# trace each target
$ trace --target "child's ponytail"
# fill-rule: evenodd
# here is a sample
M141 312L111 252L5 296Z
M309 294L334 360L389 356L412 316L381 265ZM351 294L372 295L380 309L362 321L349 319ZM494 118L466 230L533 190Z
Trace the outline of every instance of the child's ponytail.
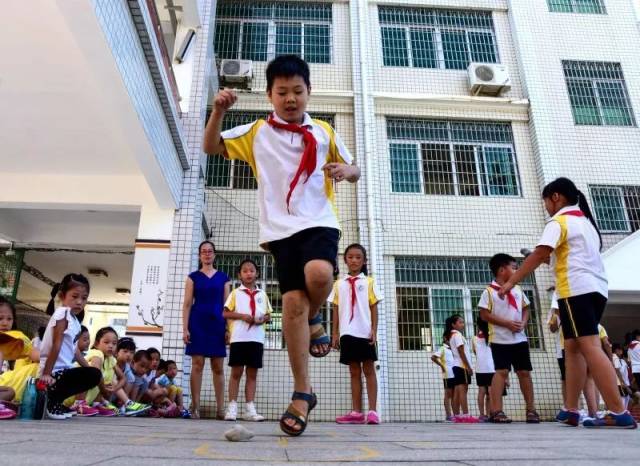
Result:
M564 177L560 177L546 185L543 190L542 195L543 198L550 198L555 193L563 195L571 205L577 204L585 216L591 223L595 229L598 235L600 244L600 249L602 249L602 237L591 210L585 196L570 179Z
M580 209L589 220L596 231L598 235L600 245L599 249L602 250L602 236L585 196L580 190L576 189L577 193L578 200L578 204Z
M50 293L50 298L51 298L48 304L46 309L46 313L50 316L52 316L55 310L55 299L58 294L60 287L60 283L56 283L52 288L51 292Z

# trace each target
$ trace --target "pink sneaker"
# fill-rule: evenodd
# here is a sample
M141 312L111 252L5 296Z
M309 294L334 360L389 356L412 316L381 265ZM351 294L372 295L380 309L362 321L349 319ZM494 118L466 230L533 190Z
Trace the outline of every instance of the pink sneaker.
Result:
M78 416L83 417L92 417L98 415L99 413L98 409L92 407L87 404L85 400L79 400L74 403L70 410L75 412Z
M97 411L97 415L103 417L113 417L117 415L114 411L113 409L103 405L94 405L94 409Z
M341 424L365 424L366 420L365 419L365 414L354 411L351 412L343 416L336 417L336 423Z
M366 420L367 424L372 424L376 425L380 424L380 419L376 411L374 411L370 410L367 415L367 419Z
M459 423L476 423L480 422L478 418L475 417L468 414L460 414L462 415L458 415L454 421L454 422Z
M16 417L16 412L6 407L4 404L0 403L0 420L7 420L12 419Z

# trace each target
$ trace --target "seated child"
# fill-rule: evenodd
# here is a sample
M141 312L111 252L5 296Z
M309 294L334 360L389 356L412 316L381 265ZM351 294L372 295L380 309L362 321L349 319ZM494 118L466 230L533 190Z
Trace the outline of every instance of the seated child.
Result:
M130 400L123 389L126 382L125 375L118 365L114 355L118 340L117 334L112 327L104 327L97 332L93 347L87 354L86 359L90 366L95 367L101 370L103 379L99 385L90 390L83 396L77 396L74 405L79 415L88 416L92 415L111 416L119 415L120 411L112 402L117 400L123 405L123 414L129 416L142 413L151 407ZM87 409L92 405L97 411Z
M151 363L151 359L147 351L148 350L139 350L134 353L131 365L131 369L134 376L134 382L126 386L126 393L133 401L140 401L140 400L146 392L148 387L148 383L145 377L149 369Z
M144 378L146 382L146 389L142 395L141 401L152 404L157 404L167 396L168 392L165 388L158 386L155 382L158 375L157 372L161 358L160 352L155 348L151 347L146 350L150 358L150 364L148 372L145 374Z
M125 378L125 383L124 387L125 393L129 393L131 385L135 382L135 375L131 368L131 363L136 350L136 346L134 340L129 337L123 337L118 340L116 357L117 365L123 373Z

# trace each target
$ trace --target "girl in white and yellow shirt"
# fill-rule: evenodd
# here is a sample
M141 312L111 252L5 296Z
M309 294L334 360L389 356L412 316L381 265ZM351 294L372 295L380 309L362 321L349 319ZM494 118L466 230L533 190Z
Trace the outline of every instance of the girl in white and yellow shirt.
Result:
M600 252L602 244L599 231L584 194L580 192L572 181L566 178L559 178L545 186L542 195L546 210L551 217L534 252L526 258L519 270L502 286L499 293L502 298L518 283L543 263L549 261L554 270L561 324L565 341L566 387L566 410L557 415L567 425L578 426L580 420L578 410L579 395L587 376L587 367L596 382L609 411L602 419L585 419L583 426L591 427L637 428L637 423L624 407L618 392L615 370L607 356L602 350L598 326L606 305L608 294L608 284Z

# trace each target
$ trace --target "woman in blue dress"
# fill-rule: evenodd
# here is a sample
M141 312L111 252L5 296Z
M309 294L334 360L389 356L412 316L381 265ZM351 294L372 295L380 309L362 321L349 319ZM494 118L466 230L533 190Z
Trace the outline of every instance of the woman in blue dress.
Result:
M200 398L203 371L206 358L210 358L216 401L216 418L224 418L224 359L226 355L226 322L223 316L223 306L231 290L231 282L229 278L224 272L216 270L213 266L215 255L215 245L210 241L203 241L199 247L199 256L200 266L199 270L192 272L186 279L183 309L183 339L186 346L186 354L191 356L192 363L190 381L192 417L199 418Z

